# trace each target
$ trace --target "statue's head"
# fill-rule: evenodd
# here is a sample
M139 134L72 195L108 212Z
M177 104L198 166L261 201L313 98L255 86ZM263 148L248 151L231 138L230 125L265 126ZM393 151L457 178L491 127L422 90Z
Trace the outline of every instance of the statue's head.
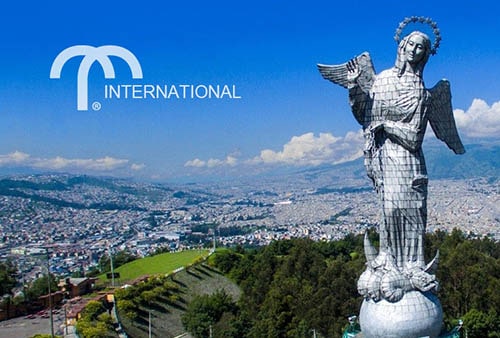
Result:
M398 47L398 54L395 67L399 69L399 74L402 75L409 65L417 75L421 76L426 63L427 63L428 59L431 54L431 42L429 38L426 34L419 31L414 31L401 40Z

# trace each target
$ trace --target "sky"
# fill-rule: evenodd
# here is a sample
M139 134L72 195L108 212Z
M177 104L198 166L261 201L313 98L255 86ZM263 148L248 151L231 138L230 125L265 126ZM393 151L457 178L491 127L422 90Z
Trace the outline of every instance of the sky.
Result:
M428 89L444 77L451 82L454 112L460 134L465 143L497 142L500 134L500 22L497 18L500 7L498 1L479 1L460 3L453 1L210 1L147 2L109 1L61 2L19 1L1 5L0 24L3 38L0 47L0 171L14 172L28 169L43 172L66 172L160 180L207 175L239 175L281 166L301 166L348 161L360 156L363 141L359 126L351 114L346 90L322 79L316 67L317 63L340 64L365 51L370 52L377 73L393 66L396 54L395 29L404 18L410 16L428 16L438 24L442 39L438 52L429 61L423 75ZM105 78L104 68L94 61L88 72L88 110L77 110L77 75L84 56L76 55L63 64L59 78L50 78L51 67L58 54L68 47L81 46L122 46L136 58L142 71L142 78L133 79L131 68L121 55L109 55L115 78ZM174 88L168 98L155 98L146 85ZM120 97L106 97L105 89L110 86L123 90ZM208 86L219 89L219 98L203 97ZM407 25L406 33L416 29L432 34L425 25ZM191 99L190 88L197 91Z

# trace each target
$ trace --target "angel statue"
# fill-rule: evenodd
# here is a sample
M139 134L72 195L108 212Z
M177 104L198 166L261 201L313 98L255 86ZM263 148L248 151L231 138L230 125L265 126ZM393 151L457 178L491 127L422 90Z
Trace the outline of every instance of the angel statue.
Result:
M401 23L395 38L398 44L395 66L376 75L369 53L365 52L342 65L318 65L319 71L324 78L348 89L351 108L355 118L363 128L365 139L365 168L381 201L382 217L379 229L380 241L379 254L371 245L365 235L365 252L367 260L367 268L358 282L358 289L364 297L376 300L382 298L394 302L399 300L406 291L417 289L424 291L437 289L437 282L432 273L437 264L437 257L427 266L424 260L424 238L427 216L427 173L422 148L425 130L429 122L436 136L457 154L463 154L465 150L459 137L453 116L449 81L441 80L431 89L425 88L423 78L424 68L430 56L435 54L441 40L437 26L430 18L410 17ZM427 34L414 30L401 40L399 36L404 27L411 22L428 23L433 29L435 40L433 46Z

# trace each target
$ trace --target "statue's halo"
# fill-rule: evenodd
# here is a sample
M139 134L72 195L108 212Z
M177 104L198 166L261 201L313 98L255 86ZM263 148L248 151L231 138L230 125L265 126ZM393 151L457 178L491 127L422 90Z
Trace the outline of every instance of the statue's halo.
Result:
M410 17L407 17L401 22L396 30L394 38L398 45L401 40L400 36L404 28L410 23L420 23L429 25L432 29L433 33L435 37L431 50L431 55L435 55L440 44L441 38L440 32L436 22L430 18L421 16L414 16Z

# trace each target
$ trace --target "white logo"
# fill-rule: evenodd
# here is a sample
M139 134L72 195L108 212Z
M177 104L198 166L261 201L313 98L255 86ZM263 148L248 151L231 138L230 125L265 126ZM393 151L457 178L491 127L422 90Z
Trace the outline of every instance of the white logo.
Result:
M102 68L106 79L115 79L115 74L114 69L109 56L114 56L119 57L127 63L132 73L132 78L137 79L142 79L143 77L141 66L137 58L128 50L122 47L113 45L108 45L97 47L86 45L75 45L64 50L55 58L50 71L50 79L60 79L63 66L68 60L76 56L84 56L79 66L77 78L77 110L82 111L88 110L88 77L89 71L94 62L98 61Z

